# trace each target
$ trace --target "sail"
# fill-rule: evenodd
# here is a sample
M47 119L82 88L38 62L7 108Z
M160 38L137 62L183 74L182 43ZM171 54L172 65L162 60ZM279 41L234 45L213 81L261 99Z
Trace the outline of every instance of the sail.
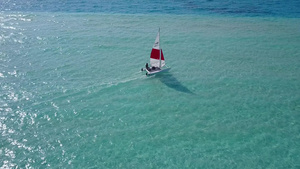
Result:
M151 66L158 67L163 67L165 65L165 61L162 49L158 50L159 49L155 49L153 48L151 52L150 58L150 62ZM161 56L161 61L160 59Z
M157 34L154 45L153 46L150 57L150 62L151 66L158 67L163 67L165 65L165 61L162 50L160 47L160 30Z

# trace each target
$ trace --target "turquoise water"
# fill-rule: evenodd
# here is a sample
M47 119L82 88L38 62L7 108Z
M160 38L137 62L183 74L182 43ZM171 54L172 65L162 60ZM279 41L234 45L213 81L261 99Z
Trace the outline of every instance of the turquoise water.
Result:
M188 14L171 14L158 12L129 14L122 13L59 12L41 12L29 8L33 11L1 11L0 17L0 168L199 168L299 168L300 114L300 21L299 17L259 16L241 16ZM159 26L161 29L161 42L167 65L172 67L170 72L150 77L139 71L149 60L151 50Z

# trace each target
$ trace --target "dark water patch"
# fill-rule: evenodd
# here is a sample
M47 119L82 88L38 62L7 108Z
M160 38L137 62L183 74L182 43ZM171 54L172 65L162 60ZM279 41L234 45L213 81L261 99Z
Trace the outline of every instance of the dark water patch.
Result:
M194 94L193 92L183 85L182 84L181 82L176 79L178 78L176 78L170 73L162 73L164 74L159 74L155 76L164 84L168 87L173 89L177 91L189 94Z
M134 14L176 14L183 14L204 15L209 14L240 16L272 16L295 17L300 17L300 1L296 0L285 1L281 0L275 1L270 0L262 1L255 0L251 1L247 1L243 0L239 1L227 0L229 1L213 0L202 0L198 1L192 0L188 1L170 0L164 1L162 2L157 0L151 1L140 1L112 0L114 1L82 0L67 1L49 0L44 1L34 0L26 0L22 1L14 0L5 0L0 2L0 11L15 11L38 12L67 12L78 13L82 12L87 13L87 12L98 13L111 13Z

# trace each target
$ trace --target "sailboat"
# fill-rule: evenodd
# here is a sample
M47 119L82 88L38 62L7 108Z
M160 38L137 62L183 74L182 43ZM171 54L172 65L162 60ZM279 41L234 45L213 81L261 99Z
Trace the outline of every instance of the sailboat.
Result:
M165 63L165 59L163 53L163 52L160 46L160 27L159 29L154 43L150 56L150 67L149 67L147 62L144 70L143 68L140 70L145 71L147 71L146 75L151 75L166 71L167 71L171 68L169 67L167 67Z

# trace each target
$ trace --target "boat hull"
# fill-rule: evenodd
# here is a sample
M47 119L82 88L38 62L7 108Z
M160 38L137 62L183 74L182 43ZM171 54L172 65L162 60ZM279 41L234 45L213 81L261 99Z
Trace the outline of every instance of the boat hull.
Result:
M148 75L148 76L160 73L165 72L170 70L172 68L164 68L166 69L162 69L150 71L146 69L147 73L145 74Z

